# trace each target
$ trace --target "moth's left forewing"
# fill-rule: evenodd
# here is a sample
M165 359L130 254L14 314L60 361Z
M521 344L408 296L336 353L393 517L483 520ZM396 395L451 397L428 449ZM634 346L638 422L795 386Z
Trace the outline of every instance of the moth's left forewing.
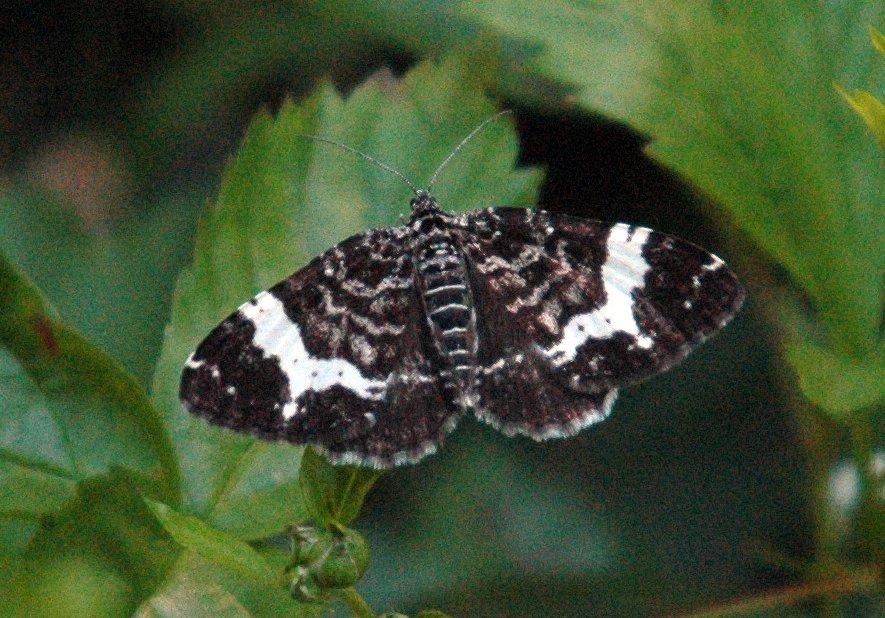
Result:
M382 467L417 461L435 450L441 439L455 426L459 411L443 396L439 377L430 367L425 355L427 334L404 227L375 229L353 236L324 253L298 272L247 302L209 334L184 365L179 397L190 411L215 424L267 438L314 445L326 452L334 462Z
M730 320L744 299L744 291L733 272L717 257L692 244L643 227L608 223L534 210L498 208L471 213L465 217L466 252L474 267L477 309L493 324L505 325L483 334L490 343L482 359L488 367L519 352L536 351L546 360L548 375L578 392L599 393L635 383L671 367Z

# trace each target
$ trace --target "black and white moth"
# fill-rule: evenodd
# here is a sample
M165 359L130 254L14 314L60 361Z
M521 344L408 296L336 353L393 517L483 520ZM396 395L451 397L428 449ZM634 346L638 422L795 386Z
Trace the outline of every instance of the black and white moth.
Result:
M643 227L606 223L531 209L496 207L456 215L443 211L429 191L414 188L415 194L406 223L359 233L334 246L294 274L240 306L202 341L184 365L179 396L187 409L209 422L264 438L318 446L335 463L383 468L416 462L434 452L467 410L509 435L522 434L538 440L569 436L608 416L619 390L668 369L728 322L743 302L744 289L721 259L688 242Z

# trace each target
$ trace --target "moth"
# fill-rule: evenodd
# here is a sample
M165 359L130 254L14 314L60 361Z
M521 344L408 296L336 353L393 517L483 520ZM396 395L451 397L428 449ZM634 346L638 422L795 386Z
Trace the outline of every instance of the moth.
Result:
M496 115L473 130L437 169L426 189L420 189L396 170L350 147L338 145L373 161L405 180L414 192L410 216L401 225L364 231L339 243L284 280L246 302L208 334L184 364L179 395L186 409L214 424L268 439L313 445L324 451L333 463L385 468L417 462L434 451L467 411L509 435L521 434L537 440L570 436L608 416L620 388L634 384L670 368L731 320L746 295L735 274L716 256L688 242L644 227L607 223L533 209L496 207L460 214L446 213L429 190L441 169L467 141Z

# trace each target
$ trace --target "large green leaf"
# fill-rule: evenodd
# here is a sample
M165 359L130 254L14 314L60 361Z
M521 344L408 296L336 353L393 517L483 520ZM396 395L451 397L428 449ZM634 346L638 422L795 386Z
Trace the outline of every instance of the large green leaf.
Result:
M842 349L856 355L868 353L875 343L882 314L885 256L885 217L883 211L882 154L831 85L882 87L882 70L867 39L867 28L885 19L885 5L874 0L850 0L846 2L674 2L666 0L596 2L591 0L538 3L531 0L460 2L460 15L477 21L499 34L542 45L538 53L525 61L525 71L572 85L577 103L623 121L651 137L650 153L721 204L745 232L790 272L812 300L823 323Z
M304 505L295 495L302 450L285 444L269 444L211 427L183 411L177 397L181 365L202 337L244 300L281 279L331 245L368 227L397 224L399 215L407 214L411 190L386 171L339 149L298 136L307 133L333 139L376 156L423 183L463 136L494 111L479 83L464 63L452 58L441 65L422 64L400 81L382 73L354 91L345 102L330 86L322 87L300 105L285 103L275 117L262 112L251 125L241 149L227 171L220 196L201 224L192 268L181 276L154 387L154 398L166 415L182 470L183 512L203 517L242 538L256 538L305 517ZM507 119L491 124L454 159L438 181L437 194L444 206L460 211L496 203L532 204L540 177L536 171L512 171L517 157L517 141ZM219 498L229 495L232 478L241 486L236 505L228 500L221 518ZM254 511L259 499L248 500L252 486L265 488L258 513Z
M166 481L174 493L176 468L165 431L144 390L106 355L57 318L37 290L4 257L0 256L0 427L0 526L6 543L20 546L34 526L24 525L58 508L73 495L75 482L106 473L115 465Z

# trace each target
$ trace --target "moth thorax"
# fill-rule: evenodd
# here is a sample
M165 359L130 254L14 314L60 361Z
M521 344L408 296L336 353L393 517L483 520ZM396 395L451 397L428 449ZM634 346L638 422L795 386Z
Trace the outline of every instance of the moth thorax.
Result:
M430 241L419 250L417 256L417 267L426 314L434 345L451 372L454 383L463 395L473 387L477 344L475 317L463 256L459 248L449 238L438 238Z

